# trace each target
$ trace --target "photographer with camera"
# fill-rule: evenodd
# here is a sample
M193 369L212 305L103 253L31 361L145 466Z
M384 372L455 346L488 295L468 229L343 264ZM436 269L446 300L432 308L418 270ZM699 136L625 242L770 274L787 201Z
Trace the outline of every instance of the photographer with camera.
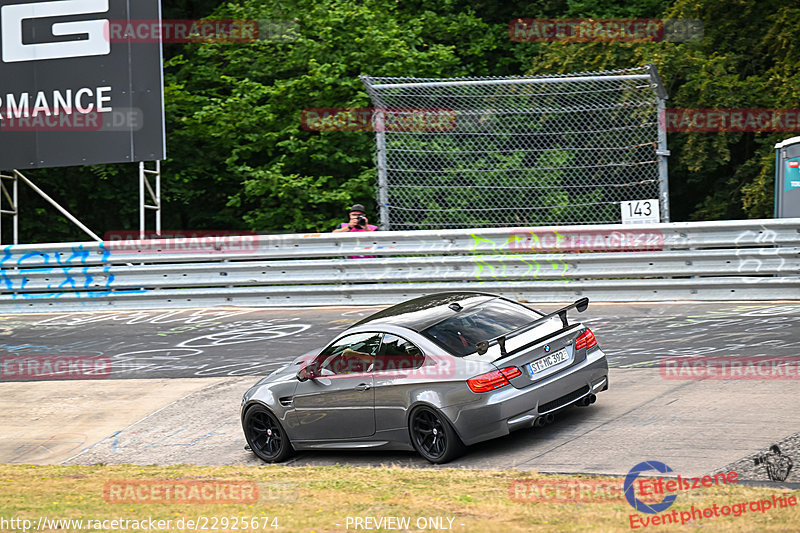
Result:
M332 231L335 232L346 232L369 231L374 231L378 229L377 226L369 224L367 219L365 210L363 205L359 204L354 204L349 210L349 215L350 221L346 223L341 223L340 227Z

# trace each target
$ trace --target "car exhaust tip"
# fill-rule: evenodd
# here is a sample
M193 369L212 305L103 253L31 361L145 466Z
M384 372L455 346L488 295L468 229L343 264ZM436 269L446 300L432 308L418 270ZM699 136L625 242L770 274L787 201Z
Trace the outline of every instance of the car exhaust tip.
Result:
M596 401L596 395L594 394L590 394L588 397L588 403L590 404L594 404Z
M534 426L539 428L544 426L546 424L544 415L539 417L537 417L534 423Z
M554 422L555 418L553 414L552 413L548 413L550 414L545 415L545 422L546 424L550 424Z

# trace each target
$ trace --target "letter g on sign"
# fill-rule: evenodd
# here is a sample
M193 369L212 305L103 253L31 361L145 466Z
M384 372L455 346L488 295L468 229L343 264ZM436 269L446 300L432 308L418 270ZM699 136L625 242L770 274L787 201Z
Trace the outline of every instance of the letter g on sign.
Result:
M0 7L0 45L2 49L2 61L7 63L104 55L110 54L109 19L103 19L53 23L51 30L53 36L72 36L88 34L88 39L57 42L23 44L22 25L24 20L84 14L104 13L109 10L109 0L53 0L53 1L6 5Z

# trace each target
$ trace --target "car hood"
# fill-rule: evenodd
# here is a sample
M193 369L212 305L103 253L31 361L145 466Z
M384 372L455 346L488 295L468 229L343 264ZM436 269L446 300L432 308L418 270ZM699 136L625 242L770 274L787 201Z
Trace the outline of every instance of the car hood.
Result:
M290 362L278 368L270 374L258 381L255 386L257 386L278 381L283 381L289 378L294 379L300 369L302 363L309 360L317 354L320 350L312 350L304 354L297 357Z

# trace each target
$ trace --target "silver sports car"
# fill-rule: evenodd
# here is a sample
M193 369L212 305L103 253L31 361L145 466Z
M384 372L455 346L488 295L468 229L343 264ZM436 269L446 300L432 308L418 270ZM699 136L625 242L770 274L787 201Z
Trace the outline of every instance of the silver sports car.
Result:
M415 450L431 463L446 463L461 454L466 446L507 434L518 429L544 425L553 421L553 413L571 405L587 406L595 401L595 393L608 389L608 364L591 330L580 323L568 323L567 312L574 308L581 313L589 306L586 298L546 315L514 301L495 295L472 292L446 292L418 298L379 311L343 331L326 347L300 357L256 383L243 396L240 416L249 448L265 462L281 462L297 450L366 449Z

